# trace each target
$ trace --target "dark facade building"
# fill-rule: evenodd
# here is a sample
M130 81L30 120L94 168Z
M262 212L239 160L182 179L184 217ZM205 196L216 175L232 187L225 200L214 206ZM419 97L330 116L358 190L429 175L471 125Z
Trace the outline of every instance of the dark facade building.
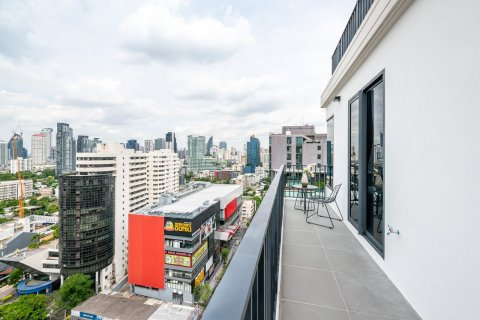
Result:
M154 149L157 150L165 149L166 147L166 142L164 138L158 138L154 140Z
M126 145L126 149L132 149L136 151L139 151L140 146L138 142L136 141L138 140L132 139L130 140L128 140Z
M73 129L69 127L69 124L65 123L57 123L56 144L56 171L57 175L71 172L75 172L76 168L76 142L73 136Z
M88 136L80 135L78 135L77 142L77 152L79 153L92 152L92 140L90 140Z
M26 159L28 155L27 148L26 150L23 146L23 139L22 135L15 133L12 137L8 143L8 158L11 159L15 159L13 158L20 157ZM13 143L15 143L16 141L16 148L17 152L16 157L15 157L14 152Z
M176 154L178 151L177 146L177 142L176 137L174 132L168 132L166 135L166 148L168 149L172 149Z
M206 147L206 155L209 156L211 155L211 151L213 144L213 136L212 136L208 139Z
M104 279L103 273L99 278L97 273L112 263L114 252L114 206L115 188L114 177L110 174L81 175L75 174L59 175L59 251L61 271L61 276L67 276L77 273L93 275L94 279Z
M224 141L220 141L219 144L219 149L223 149L226 150L227 148L227 143Z
M244 169L244 173L255 173L255 168L259 166L261 166L260 155L260 143L259 139L252 135L247 143L247 161L246 165Z

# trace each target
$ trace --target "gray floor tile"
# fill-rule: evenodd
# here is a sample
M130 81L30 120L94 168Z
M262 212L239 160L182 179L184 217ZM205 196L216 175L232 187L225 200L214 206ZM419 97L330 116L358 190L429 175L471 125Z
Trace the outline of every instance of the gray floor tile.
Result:
M386 317L374 315L360 313L350 312L349 311L351 320L394 320L399 318Z
M320 320L349 320L348 313L345 311L309 305L288 301L282 300L280 311L280 319L285 320L301 320L305 319Z
M300 215L302 216L287 215L285 216L284 221L284 229L300 230L311 231L315 231L315 225L309 224L305 221L305 217L302 212Z
M377 276L373 277L360 275L351 273L335 273L340 289L347 305L348 310L362 312L377 315L401 318L402 319L420 319L416 313L397 289L386 276Z
M322 233L318 232L320 237L322 245L326 248L330 249L350 251L357 252L361 252L365 250L355 237L351 234L337 234L331 233L333 234Z
M283 265L282 270L281 297L285 299L334 308L345 309L345 306L341 297L340 292L331 271L316 270L287 266Z
M328 258L330 266L333 271L345 272L350 272L363 275L370 276L384 276L385 274L369 255L365 252L359 251L342 250L326 249L325 252Z
M322 246L317 234L313 231L302 231L296 230L284 229L284 238L283 240L285 244L297 244L311 246Z
M323 248L319 247L314 248L300 245L294 245L285 243L283 246L283 259L282 263L288 265L298 266L305 267L323 269L330 269L329 264Z

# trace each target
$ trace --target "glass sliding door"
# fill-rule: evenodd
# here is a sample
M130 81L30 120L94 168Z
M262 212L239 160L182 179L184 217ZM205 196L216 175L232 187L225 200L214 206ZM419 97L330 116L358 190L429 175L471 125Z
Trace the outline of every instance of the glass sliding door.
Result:
M365 91L366 101L366 110L367 115L366 136L367 183L366 220L366 229L367 235L377 249L383 252L384 238L384 222L383 215L384 211L383 200L384 154L384 85L383 78L381 78Z
M349 171L350 175L349 188L350 186L349 195L349 221L358 229L360 210L359 201L359 144L359 120L360 104L359 97L357 96L350 101L349 106Z
M327 166L326 181L326 185L331 188L333 188L333 177L334 149L334 118L333 116L327 120Z

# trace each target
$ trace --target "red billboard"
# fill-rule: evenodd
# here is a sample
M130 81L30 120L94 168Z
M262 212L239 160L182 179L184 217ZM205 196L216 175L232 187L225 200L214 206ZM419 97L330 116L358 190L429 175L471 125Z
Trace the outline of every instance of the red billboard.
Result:
M134 214L129 214L129 229L128 233L129 237L128 244L129 244L128 259L128 279L130 284L138 285L160 289L164 289L164 260L165 256L164 245L164 217L160 216L154 216Z
M227 221L232 215L236 210L237 208L237 198L235 198L229 203L228 203L224 210L225 214L225 221Z

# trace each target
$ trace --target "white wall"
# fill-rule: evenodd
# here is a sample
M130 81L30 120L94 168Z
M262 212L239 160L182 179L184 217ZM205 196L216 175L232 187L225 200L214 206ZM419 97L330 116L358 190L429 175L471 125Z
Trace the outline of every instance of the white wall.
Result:
M363 238L359 238L386 273L424 319L479 319L478 306L480 299L480 238L479 234L480 218L477 198L480 182L478 163L480 156L479 128L480 110L480 29L478 25L480 3L472 0L462 2L424 0L414 1L385 37L340 91L341 102L331 102L327 110L327 118L334 113L335 117L335 183L342 182L344 186L339 195L341 210L347 216L348 156L348 100L385 68L385 224L400 229L401 235L385 235L385 261L380 257Z

